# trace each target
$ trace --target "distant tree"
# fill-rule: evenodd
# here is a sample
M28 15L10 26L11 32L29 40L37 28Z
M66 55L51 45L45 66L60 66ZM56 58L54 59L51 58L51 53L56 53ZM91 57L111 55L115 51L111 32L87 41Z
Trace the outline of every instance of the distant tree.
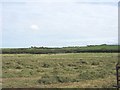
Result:
M108 44L101 44L101 46L106 46Z

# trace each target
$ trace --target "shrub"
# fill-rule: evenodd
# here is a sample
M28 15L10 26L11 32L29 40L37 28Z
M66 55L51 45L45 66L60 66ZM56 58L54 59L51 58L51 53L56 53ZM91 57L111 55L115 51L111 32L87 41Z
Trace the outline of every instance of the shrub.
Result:
M46 74L47 75L45 75L39 80L37 81L41 84L47 84L58 83L71 82L75 82L79 80L76 80L76 79L65 76L57 75L52 75L50 76Z
M42 77L40 80L37 81L41 84L46 84L57 83L57 81L55 77L54 76L50 76L46 74L43 76Z
M91 65L99 65L99 62L92 62Z
M47 68L49 68L50 65L45 63L42 65L42 67Z
M18 65L20 66L16 66L16 69L22 69L22 66Z
M83 60L80 60L80 63L83 64L87 64L87 62Z

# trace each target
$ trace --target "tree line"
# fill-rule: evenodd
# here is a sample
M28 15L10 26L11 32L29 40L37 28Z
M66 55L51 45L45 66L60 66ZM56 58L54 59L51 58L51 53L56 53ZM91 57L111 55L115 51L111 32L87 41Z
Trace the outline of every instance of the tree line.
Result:
M41 47L37 47L33 46L35 47L31 46L30 48L2 48L2 54L26 54L24 53L28 54L26 53L31 54L50 54L65 53L82 53L89 52L87 53L92 52L97 53L101 52L105 52L108 53L106 52L110 53L115 52L119 52L120 50L119 51L119 46L117 45L109 45L103 44L101 45L90 45L82 47L77 46L73 47L75 46L71 47L67 47L57 48Z

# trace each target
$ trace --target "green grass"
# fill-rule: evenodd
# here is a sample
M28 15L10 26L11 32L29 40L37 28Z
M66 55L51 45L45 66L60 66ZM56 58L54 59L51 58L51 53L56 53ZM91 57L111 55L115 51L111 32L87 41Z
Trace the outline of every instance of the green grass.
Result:
M116 73L115 70L115 66L117 62L118 58L118 54L116 53L75 53L77 54L72 53L70 54L4 54L2 55L3 61L2 59L3 64L2 69L3 67L3 87L17 87L17 88L21 87L25 88L26 87L43 87L41 88L48 87L59 87L76 88L80 87L78 88L84 87L82 88L89 87L111 87L116 83L116 79L114 74Z

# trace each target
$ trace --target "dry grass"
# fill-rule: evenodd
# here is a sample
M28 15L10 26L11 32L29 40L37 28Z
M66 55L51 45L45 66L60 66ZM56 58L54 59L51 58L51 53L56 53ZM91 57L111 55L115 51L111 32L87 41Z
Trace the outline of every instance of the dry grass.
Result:
M94 88L113 87L113 86L116 82L116 78L114 74L116 73L115 68L116 62L117 64L118 54L116 53L82 53L76 54L72 53L70 54L3 54L3 87L10 87L19 88L21 87L26 88L30 87L49 88L88 88L86 87Z

